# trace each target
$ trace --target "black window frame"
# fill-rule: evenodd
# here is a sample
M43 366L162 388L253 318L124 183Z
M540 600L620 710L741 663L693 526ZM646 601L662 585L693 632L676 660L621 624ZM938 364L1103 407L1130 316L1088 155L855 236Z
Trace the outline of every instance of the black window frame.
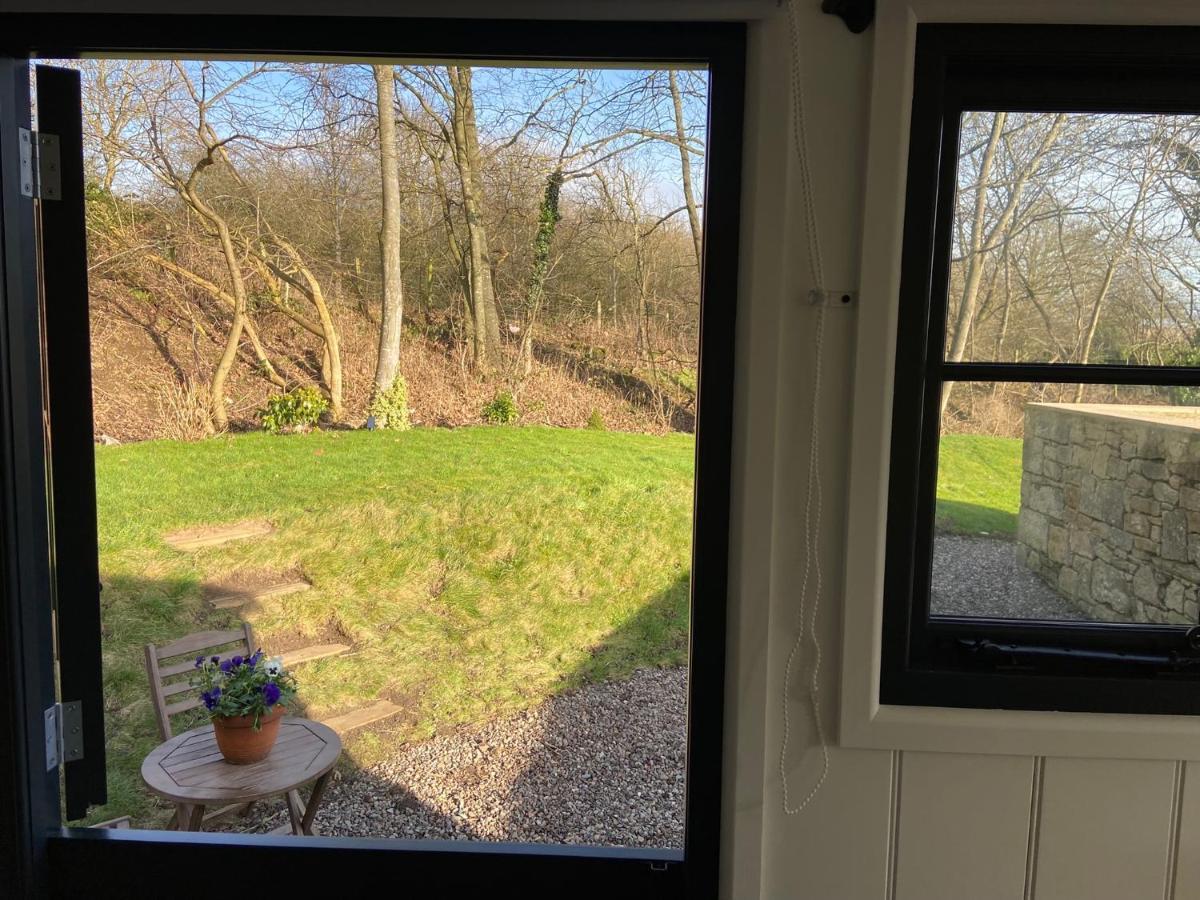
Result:
M328 881L361 887L388 884L414 896L471 896L482 890L521 897L717 897L719 875L726 599L727 595L736 308L746 30L744 22L655 21L625 22L175 14L28 14L0 13L3 114L9 126L21 124L21 104L29 95L13 61L93 55L199 55L406 59L707 66L710 76L699 365L689 666L685 843L684 850L338 838L304 838L63 828L59 822L56 780L42 773L40 726L53 653L48 605L48 548L38 536L46 519L36 318L21 305L33 294L29 261L33 239L19 197L14 196L16 157L3 147L4 272L8 289L0 292L0 513L0 571L7 580L0 606L0 637L13 693L0 703L0 712L12 712L12 730L0 732L0 773L14 788L14 803L0 802L0 874L10 886L49 896L131 896L144 885L160 885L174 896L211 896L215 879L239 871L242 882L262 872L265 886L277 891L309 890ZM32 522L33 540L15 540Z
M1200 113L1200 29L1181 27L1033 26L920 24L917 29L897 333L889 477L879 700L885 704L994 709L1200 715L1199 628L1179 626L929 616L940 421L939 402L942 382L1021 382L1200 386L1200 368L1057 363L945 362L944 351L960 118L967 111Z

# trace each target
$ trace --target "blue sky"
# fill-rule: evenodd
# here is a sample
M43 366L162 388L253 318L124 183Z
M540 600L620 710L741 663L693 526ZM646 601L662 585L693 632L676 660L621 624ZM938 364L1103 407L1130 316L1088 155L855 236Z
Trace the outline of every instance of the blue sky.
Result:
M485 143L506 141L548 95L555 97L547 108L548 118L560 117L587 92L590 99L573 141L576 145L599 139L630 118L649 117L661 131L674 128L668 99L657 94L657 104L648 102L635 91L654 70L638 69L475 66L473 81L481 137ZM281 62L278 68L261 72L230 94L242 111L240 127L229 120L216 122L218 129L247 131L252 126L255 135L269 140L273 135L282 140L320 122L320 110L306 99L310 82ZM683 203L678 149L661 141L649 141L627 151L624 158L643 173L643 201L651 212L671 210ZM199 60L184 63L197 85L206 74L212 92L250 72L255 63L223 60L213 62L206 70ZM694 135L702 139L707 115L707 72L698 71L679 76L703 96L686 96L683 110ZM374 101L374 84L369 67L359 64L335 67L352 95L365 101ZM562 139L535 124L526 131L526 139L542 145L548 153L555 153ZM702 203L703 157L695 157L692 168L694 189ZM629 116L618 115L614 98L623 95ZM412 103L412 97L398 89L400 99Z

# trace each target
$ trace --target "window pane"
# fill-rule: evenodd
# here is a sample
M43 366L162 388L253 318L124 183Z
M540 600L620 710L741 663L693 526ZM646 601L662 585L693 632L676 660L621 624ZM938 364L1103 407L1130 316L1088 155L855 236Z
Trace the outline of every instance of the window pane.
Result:
M970 111L962 114L947 303L946 357L949 361L1191 365L1200 359L1200 296L1200 116Z
M940 443L931 596L932 614L943 615L1195 625L1200 619L1200 388L1091 385L961 383L954 385Z

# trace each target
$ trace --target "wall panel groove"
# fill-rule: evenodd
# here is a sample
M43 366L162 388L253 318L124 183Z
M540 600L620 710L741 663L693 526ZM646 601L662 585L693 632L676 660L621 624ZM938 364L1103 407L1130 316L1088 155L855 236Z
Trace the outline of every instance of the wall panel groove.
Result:
M1186 772L1186 762L1177 760L1175 768L1166 862L1166 871L1164 879L1164 900L1173 900L1177 878L1180 826L1182 811L1184 784Z
M1172 861L1172 900L1190 900L1200 896L1200 777L1196 777L1198 763L1194 759L1183 762L1178 788L1179 806L1174 844L1175 855Z
M1041 756L1033 758L1030 797L1030 806L1026 852L1025 877L1023 895L1024 900L1034 900L1034 887L1036 880L1039 835L1042 810L1042 791L1045 763L1045 758Z
M885 891L886 900L896 900L897 884L897 866L901 825L900 820L901 790L903 763L903 751L896 750L891 753L891 793L889 810L887 876Z

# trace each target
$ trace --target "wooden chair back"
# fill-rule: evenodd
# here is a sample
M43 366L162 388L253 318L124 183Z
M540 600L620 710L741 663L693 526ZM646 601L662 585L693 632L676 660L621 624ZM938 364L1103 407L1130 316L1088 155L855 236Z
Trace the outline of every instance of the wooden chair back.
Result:
M255 646L252 628L245 622L240 629L227 631L207 631L192 634L159 646L148 644L145 649L146 664L152 698L161 738L165 741L173 736L171 721L173 716L198 708L203 704L189 680L195 672L195 658L202 654L228 656L232 654L248 656L254 652ZM181 694L187 695L182 699L170 700Z

